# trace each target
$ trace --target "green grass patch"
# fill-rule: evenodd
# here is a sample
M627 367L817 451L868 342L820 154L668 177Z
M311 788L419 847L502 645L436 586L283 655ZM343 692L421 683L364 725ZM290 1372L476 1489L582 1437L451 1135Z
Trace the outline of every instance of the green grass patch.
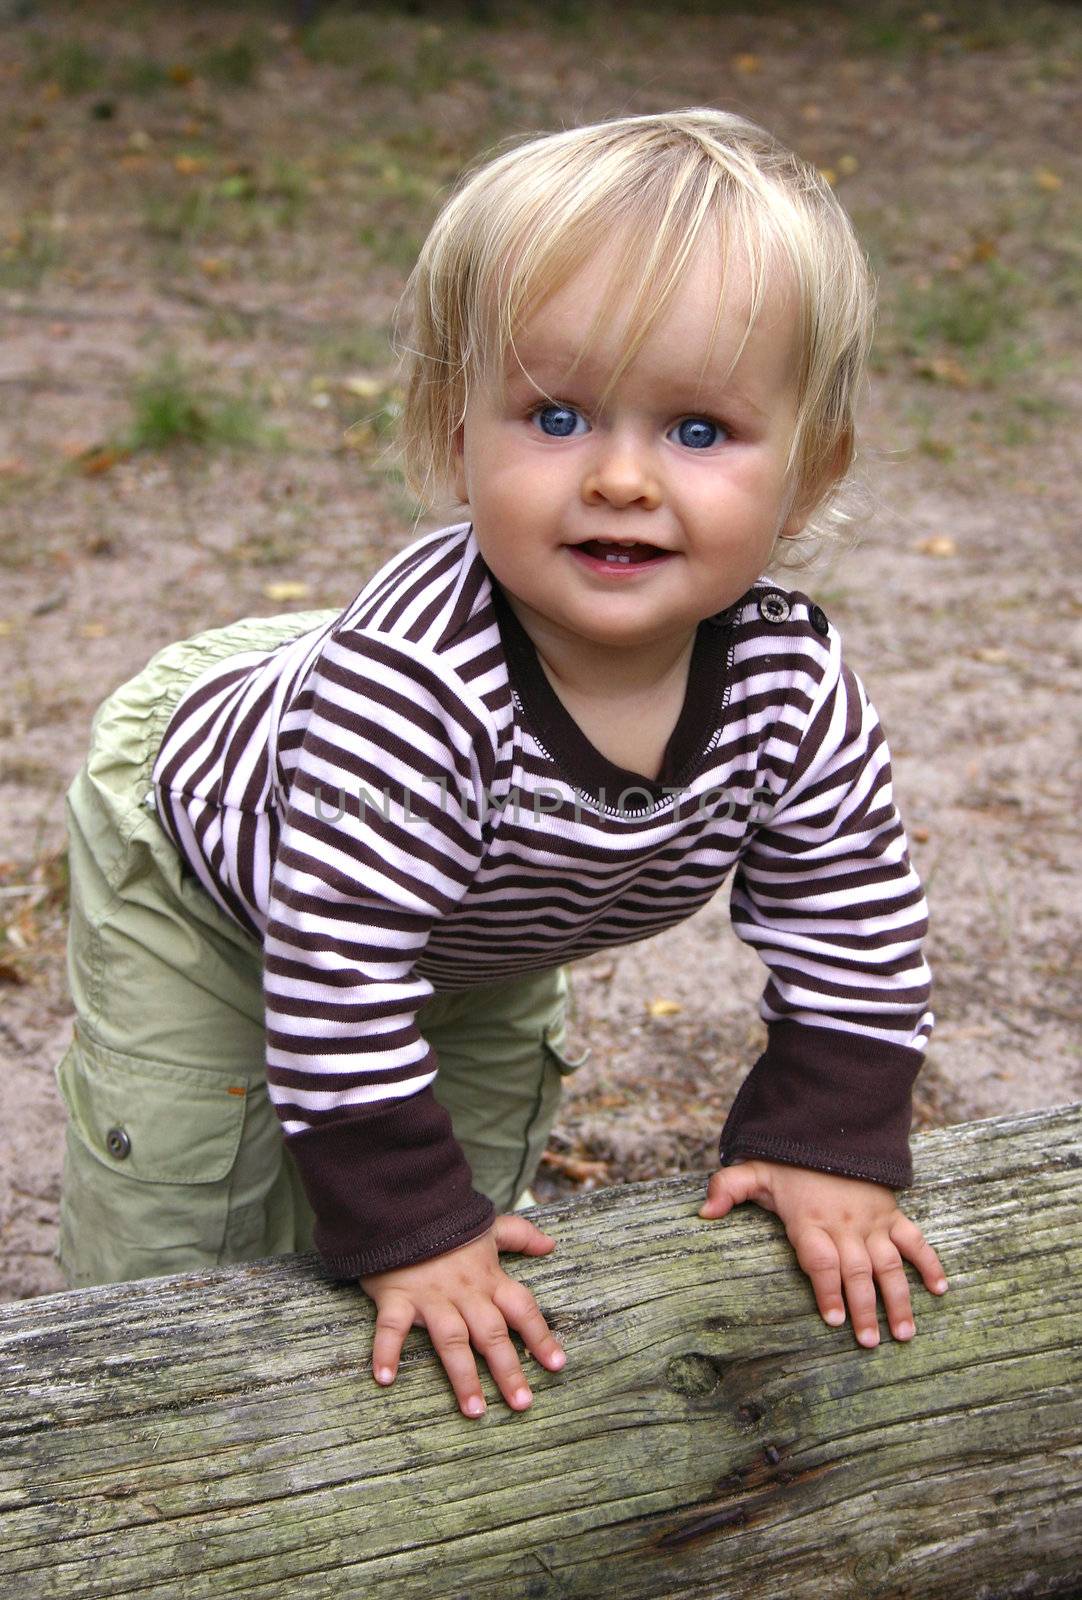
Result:
M219 217L218 198L212 185L199 184L178 195L151 194L146 197L143 204L143 228L152 237L175 241L198 242L216 230Z
M503 81L496 67L480 54L460 55L461 18L450 28L437 21L404 19L396 26L390 26L389 19L330 11L302 32L302 51L314 62L351 71L363 85L393 86L414 97L438 93L464 78L492 91Z
M177 357L175 352L167 352L153 369L137 381L132 394L132 423L121 444L128 450L161 450L182 442L205 447L250 448L280 447L285 441L282 430L267 423L262 407L249 395L234 395L214 391Z
M334 334L320 334L313 347L313 356L320 369L383 369L389 367L394 359L389 328L372 328L360 326L355 328L345 328Z
M263 52L253 39L244 37L208 50L198 57L195 64L197 74L213 83L226 88L248 88L257 81Z
M32 40L31 75L36 81L56 83L64 95L73 97L101 88L106 78L106 62L102 53L75 39L50 41L38 37Z
M372 260L380 264L392 267L401 272L408 272L415 262L424 238L423 231L393 221L376 225L365 225L358 229L356 239L368 251Z
M161 62L149 56L142 55L128 57L117 64L113 76L113 86L118 93L140 96L148 96L176 86L171 78L167 67Z
M993 259L978 270L939 275L926 287L904 286L897 307L907 333L912 353L920 354L930 342L944 343L960 350L971 351L989 344L993 339L1020 328L1025 321L1024 280L1021 275Z
M360 67L364 69L390 60L385 52L387 31L386 24L355 13L328 10L302 31L299 41L303 52L314 63L343 67Z
M58 262L62 254L52 218L42 213L31 213L7 233L0 233L0 287L13 290L24 290L38 287L46 275Z
M956 0L949 6L929 8L920 0L901 5L881 1L852 8L845 33L849 55L877 55L897 58L942 53L999 51L1021 46L1042 50L1062 40L1064 28L1062 8L1042 3L1019 6L1011 0Z
M143 227L153 237L194 244L213 239L243 246L272 239L277 235L295 229L311 199L311 180L303 168L283 159L273 159L263 166L213 179L188 180L191 186L169 194L147 195L143 205Z
M920 376L960 388L975 387L994 389L1031 368L1044 357L1043 344L1028 328L1036 291L1030 279L994 258L920 282L882 283L882 308L872 366L874 370L890 370L902 359Z

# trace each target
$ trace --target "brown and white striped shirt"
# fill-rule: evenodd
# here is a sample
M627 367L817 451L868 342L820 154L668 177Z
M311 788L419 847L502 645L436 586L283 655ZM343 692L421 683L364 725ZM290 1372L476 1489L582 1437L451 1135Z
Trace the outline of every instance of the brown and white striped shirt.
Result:
M910 1092L932 1024L929 974L920 950L927 910L893 800L889 756L878 719L822 611L805 595L762 578L731 608L699 625L684 704L656 782L612 764L589 742L551 688L531 642L484 563L469 523L429 533L392 558L333 622L274 649L229 657L194 683L173 715L153 771L158 814L204 889L264 946L268 1088L317 1218L316 1242L328 1270L344 1278L420 1261L481 1235L494 1217L431 1090L438 1064L415 1019L428 997L551 967L670 928L702 907L734 871L730 908L735 932L758 950L770 973L760 1005L770 1042L738 1093L721 1137L721 1161L757 1155L903 1187L910 1182Z

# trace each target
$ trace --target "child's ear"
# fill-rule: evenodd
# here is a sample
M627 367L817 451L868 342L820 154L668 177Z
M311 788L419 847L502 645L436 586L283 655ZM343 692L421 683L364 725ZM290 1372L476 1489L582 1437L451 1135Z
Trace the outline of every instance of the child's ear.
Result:
M854 441L852 430L847 430L839 439L833 452L810 483L803 485L797 494L779 533L780 538L794 538L801 532L814 510L846 473L853 459Z
M453 436L452 443L453 452L452 459L453 481L454 491L458 501L465 505L469 500L464 463L464 429L461 424L456 430Z

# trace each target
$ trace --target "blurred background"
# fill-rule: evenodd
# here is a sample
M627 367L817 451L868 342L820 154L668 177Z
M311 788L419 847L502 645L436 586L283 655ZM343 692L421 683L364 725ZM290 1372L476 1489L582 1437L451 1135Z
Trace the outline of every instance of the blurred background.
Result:
M857 471L858 547L790 582L825 608L884 720L914 862L930 895L937 1031L917 1091L917 1128L1080 1099L1075 729L1082 589L1078 573L1081 16L1071 5L945 4L598 4L73 4L4 0L0 5L0 1123L0 1299L61 1289L54 1250L64 1117L52 1074L71 1031L63 968L65 879L62 795L84 752L94 706L166 642L244 615L345 604L386 557L454 511L414 505L388 451L400 398L389 338L391 312L430 221L462 166L504 139L613 115L712 103L761 121L825 173L853 217L880 281L881 313ZM576 967L576 1041L594 1054L575 1079L536 1189L542 1199L587 1186L711 1169L724 1113L763 1042L758 959L732 937L722 897L679 930Z

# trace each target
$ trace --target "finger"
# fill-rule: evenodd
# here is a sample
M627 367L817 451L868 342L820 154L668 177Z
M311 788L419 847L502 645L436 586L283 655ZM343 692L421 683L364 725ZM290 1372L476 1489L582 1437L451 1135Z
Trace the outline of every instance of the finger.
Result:
M857 1235L850 1235L837 1242L843 1284L854 1333L859 1343L867 1348L875 1348L880 1342L875 1283L871 1259L865 1241Z
M484 1413L486 1406L470 1341L470 1331L460 1309L447 1300L426 1312L425 1322L431 1341L451 1383L461 1411L468 1417L478 1417Z
M899 1251L886 1231L869 1235L867 1246L876 1280L893 1337L897 1340L910 1340L916 1331L911 1305L909 1285Z
M946 1274L936 1252L927 1242L917 1224L900 1212L889 1230L892 1239L902 1256L911 1261L918 1270L926 1287L932 1292L942 1294L947 1291L948 1285Z
M533 1255L547 1254L555 1248L555 1241L532 1222L520 1214L510 1213L497 1216L493 1229L497 1249Z
M473 1346L485 1359L493 1378L506 1401L515 1410L526 1410L532 1403L533 1396L522 1370L517 1353L510 1339L505 1320L491 1299L478 1295L464 1301L460 1309L468 1327Z
M379 1299L372 1350L373 1377L381 1384L391 1384L397 1372L403 1342L414 1321L415 1309L411 1300L403 1292L389 1291Z
M559 1370L566 1364L566 1353L559 1341L549 1328L535 1298L525 1286L505 1275L491 1297L508 1325L519 1332L527 1349L534 1358L551 1370Z
M717 1219L727 1214L734 1206L755 1197L760 1187L760 1174L754 1162L741 1162L715 1171L709 1179L706 1200L697 1215L707 1219Z
M837 1248L831 1236L821 1227L809 1225L797 1232L790 1231L788 1235L796 1253L799 1264L811 1281L818 1308L825 1321L832 1326L839 1326L845 1322L845 1310L842 1292L841 1266Z

